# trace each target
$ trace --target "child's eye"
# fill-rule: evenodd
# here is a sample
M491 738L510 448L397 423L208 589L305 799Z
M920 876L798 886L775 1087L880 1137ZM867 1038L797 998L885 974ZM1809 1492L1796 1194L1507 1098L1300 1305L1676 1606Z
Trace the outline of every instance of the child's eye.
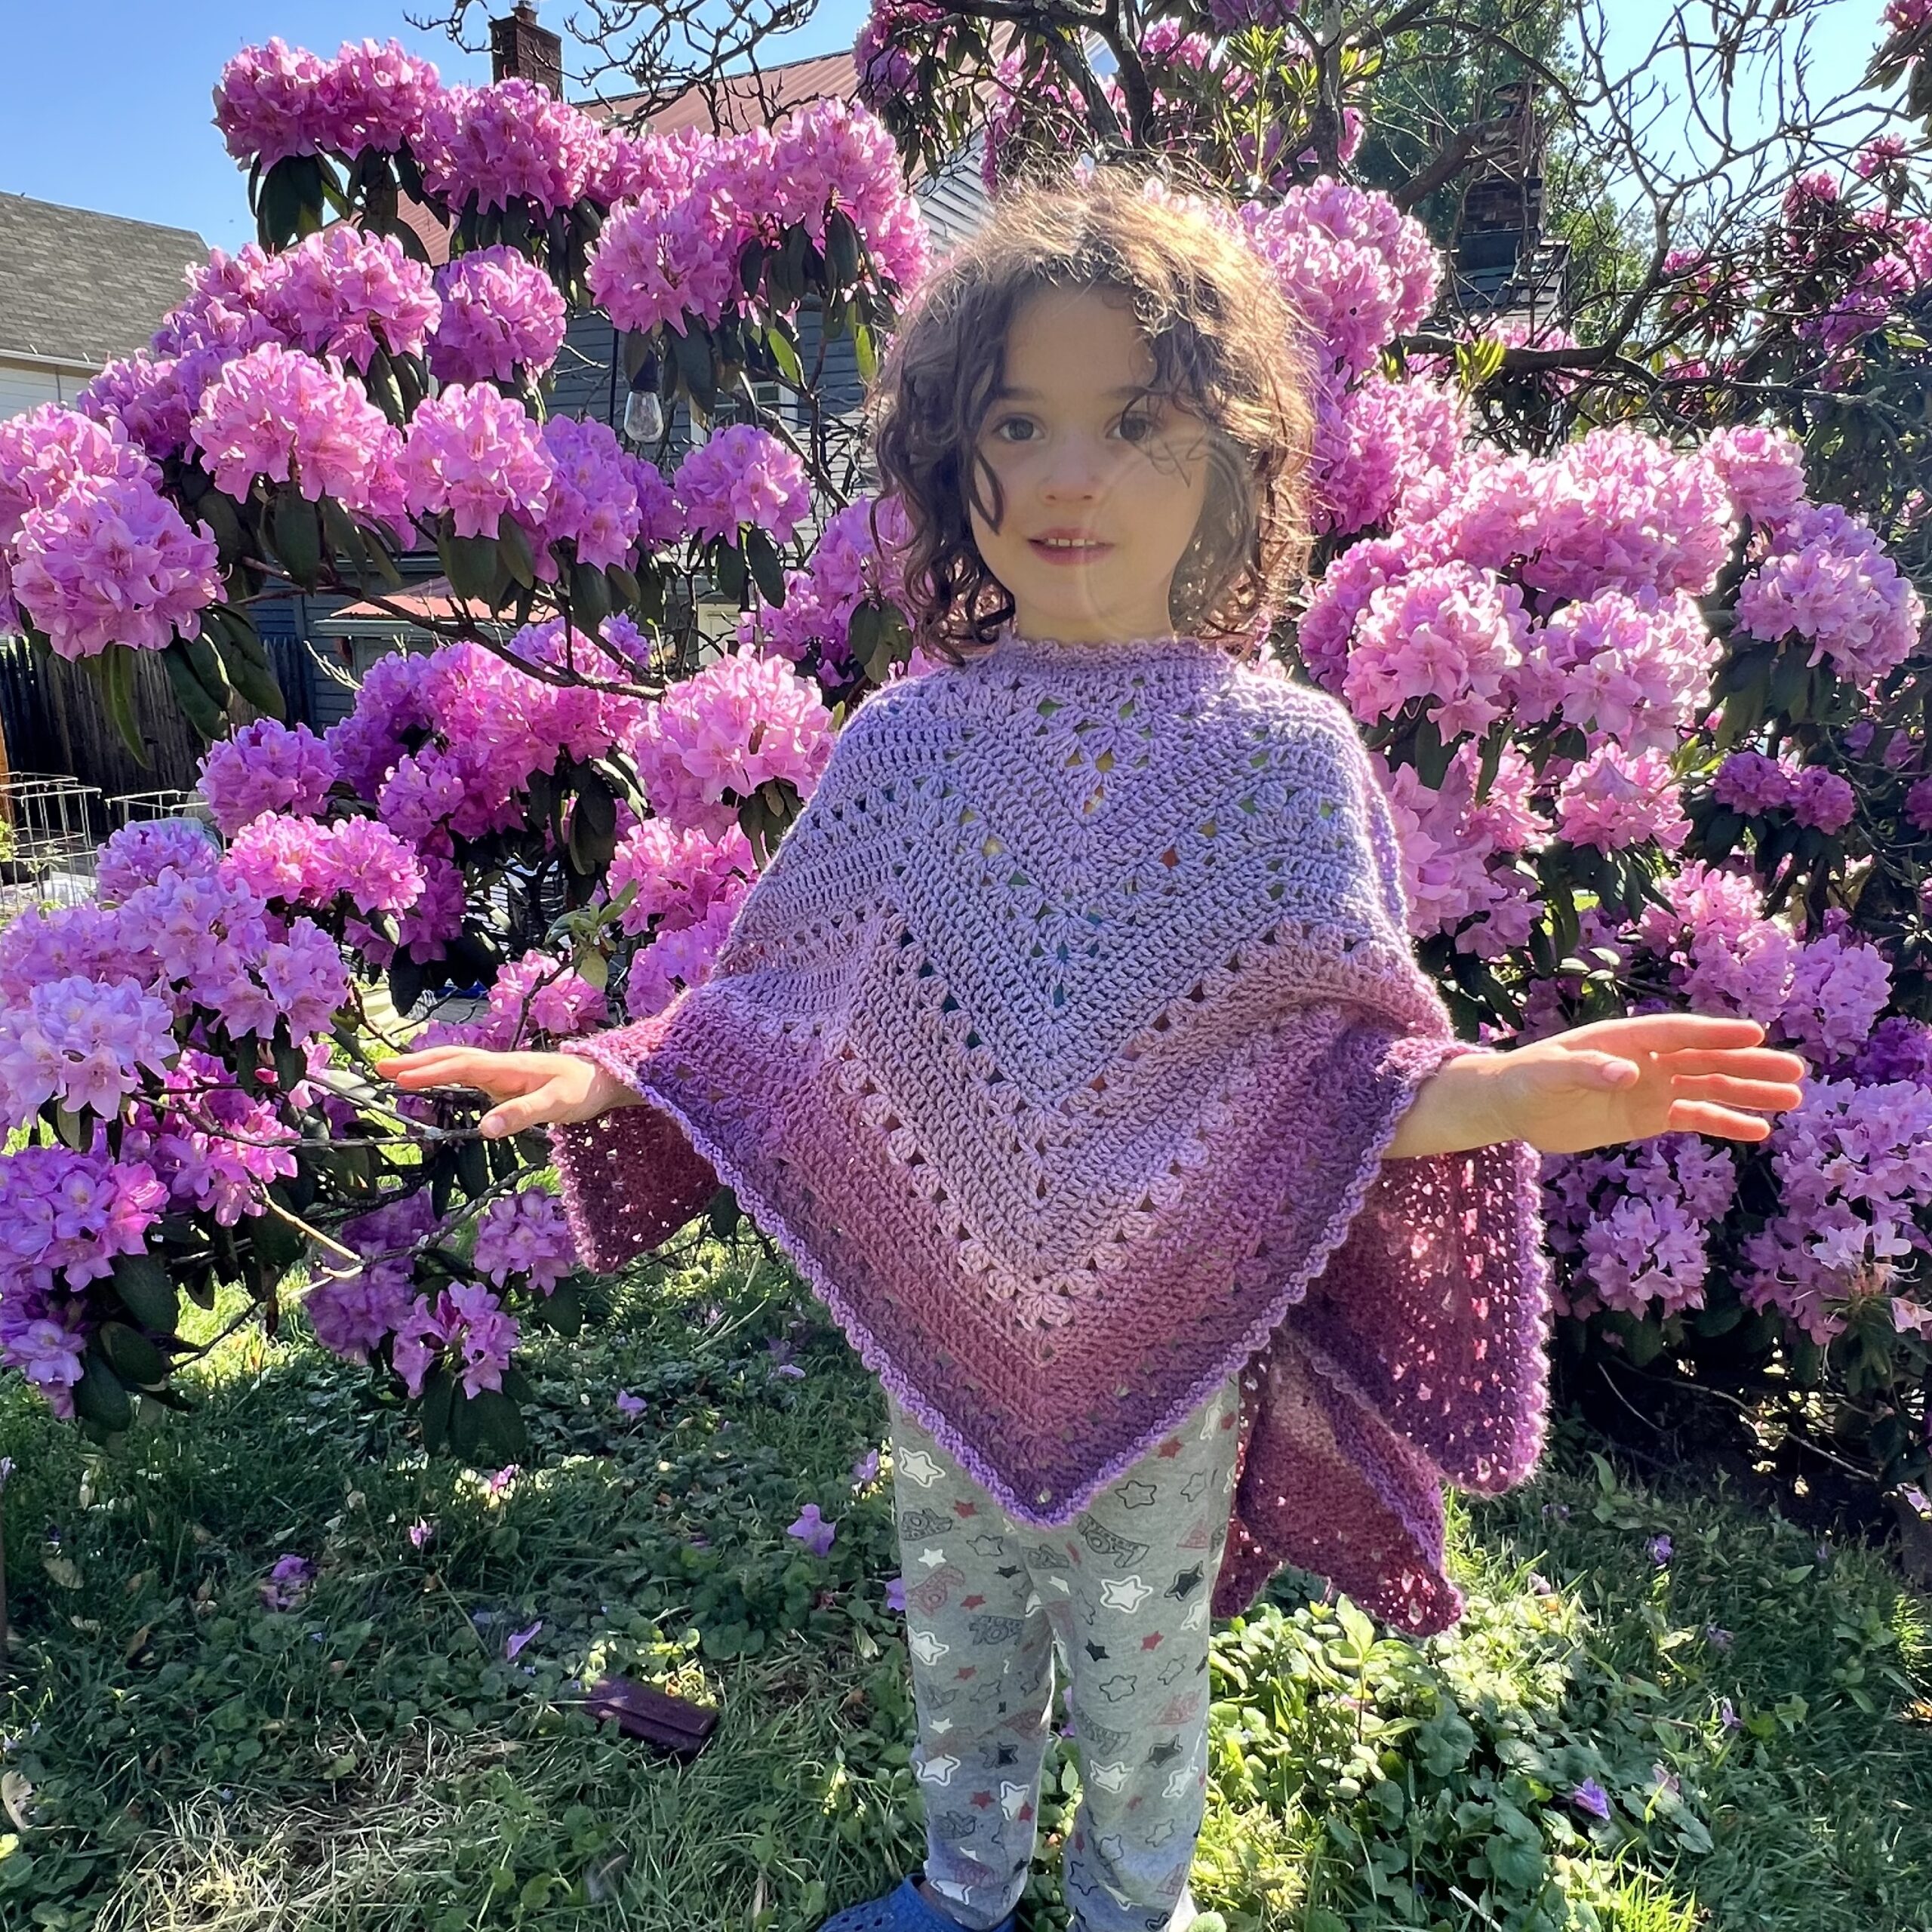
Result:
M1012 441L1029 440L1033 426L1030 420L1022 417L1010 417L1002 420L995 428L993 433L995 439ZM1016 429L1023 433L1010 436L1005 432Z
M1149 414L1131 412L1122 417L1119 426L1124 439L1131 443L1147 441L1157 433L1158 425L1156 419Z

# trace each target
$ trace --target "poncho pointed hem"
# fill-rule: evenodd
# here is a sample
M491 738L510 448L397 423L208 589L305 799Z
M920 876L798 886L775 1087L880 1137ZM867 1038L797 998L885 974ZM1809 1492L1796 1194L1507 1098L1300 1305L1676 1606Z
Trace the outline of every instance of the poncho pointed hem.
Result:
M943 1412L901 1368L864 1322L830 1266L816 1254L750 1171L648 1078L642 1078L605 1036L593 1036L567 1049L604 1067L672 1121L718 1180L729 1186L752 1220L780 1246L835 1318L865 1365L949 1454L1015 1518L1035 1528L1057 1528L1072 1522L1100 1491L1129 1469L1204 1401L1259 1355L1347 1237L1382 1169L1386 1152L1423 1084L1445 1061L1480 1049L1457 1039L1413 1042L1419 1058L1438 1047L1433 1063L1411 1075L1362 1155L1353 1178L1319 1237L1237 1342L1146 1426L1066 1497L1044 1511L1020 1494L948 1420ZM583 1251L592 1257L601 1247L582 1196L568 1143L555 1143L566 1213Z

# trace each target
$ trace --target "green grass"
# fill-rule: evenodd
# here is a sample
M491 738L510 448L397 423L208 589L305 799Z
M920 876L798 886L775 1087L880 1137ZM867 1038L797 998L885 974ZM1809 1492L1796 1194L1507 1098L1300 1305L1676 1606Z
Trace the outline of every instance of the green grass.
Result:
M103 1460L16 1386L0 1393L0 1450L17 1464L4 1500L16 1667L0 1690L0 1796L26 1826L0 1817L0 1927L337 1929L814 1927L832 1908L882 1891L921 1852L901 1622L883 1604L897 1561L886 1479L854 1493L851 1465L884 1439L884 1403L835 1330L771 1261L707 1245L690 1266L655 1265L613 1285L608 1322L533 1349L537 1453L501 1495L445 1462L427 1466L367 1377L301 1342L235 1339L209 1358L199 1411L136 1432L122 1458ZM1932 1927L1932 1640L1926 1608L1882 1557L1851 1548L1819 1561L1814 1535L1684 1485L1669 1494L1629 1485L1566 1426L1535 1485L1452 1513L1454 1555L1471 1606L1457 1631L1419 1646L1386 1637L1289 1572L1258 1614L1217 1632L1211 1798L1194 1890L1233 1927L1365 1932L1397 1927L1875 1932ZM573 1700L603 1669L624 1670L722 1703L711 1746L681 1768L594 1724ZM1072 1750L1051 1762L1038 1861L1022 1926L1060 1928L1056 1838L1078 1790ZM259 1583L287 1551L319 1564L306 1601L281 1614L261 1606ZM783 1532L808 1500L839 1524L830 1555L814 1559ZM1567 1801L1586 1777L1610 1794L1613 1817L1599 1824ZM780 1375L767 1343L789 1337L805 1376ZM620 1387L648 1401L635 1420L614 1407ZM543 1622L514 1663L505 1638ZM1662 1567L1646 1547L1661 1532L1675 1544Z

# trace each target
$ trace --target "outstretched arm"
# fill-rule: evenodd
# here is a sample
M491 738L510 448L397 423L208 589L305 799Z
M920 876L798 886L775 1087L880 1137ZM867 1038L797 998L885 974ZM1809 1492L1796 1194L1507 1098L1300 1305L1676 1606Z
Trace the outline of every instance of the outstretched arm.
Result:
M1518 1139L1546 1153L1575 1152L1677 1131L1696 1131L1743 1141L1762 1141L1773 1130L1764 1115L1798 1106L1808 1066L1797 1054L1762 1047L1764 1029L1749 1019L1663 1013L1590 1023L1500 1054L1468 1054L1447 1062L1420 1088L1387 1151L1394 1158L1457 1152Z

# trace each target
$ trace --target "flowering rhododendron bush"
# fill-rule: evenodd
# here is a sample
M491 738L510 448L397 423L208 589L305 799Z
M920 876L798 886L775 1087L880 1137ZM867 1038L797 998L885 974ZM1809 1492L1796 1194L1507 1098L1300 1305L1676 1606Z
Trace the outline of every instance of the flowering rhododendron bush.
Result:
M429 1444L500 1458L519 1451L522 1324L576 1325L578 1265L534 1139L485 1144L459 1102L394 1097L368 1077L371 1056L409 1038L544 1046L661 1008L706 976L733 915L868 690L935 668L909 645L895 506L853 490L780 423L737 422L672 463L600 423L549 413L545 381L571 302L607 312L641 386L704 411L753 378L813 396L795 323L808 298L871 360L928 253L891 139L868 109L821 103L748 137L621 135L518 83L446 91L421 63L367 43L326 61L272 44L238 56L217 91L217 121L251 175L261 245L209 260L145 355L107 371L81 402L0 425L0 584L45 648L92 663L125 712L128 651L162 650L184 709L211 740L202 784L220 841L183 825L130 829L103 849L97 903L24 916L0 934L0 1100L26 1142L0 1161L0 1357L100 1434L125 1426L137 1397L173 1402L178 1300L242 1281L272 1321L288 1281L324 1343L419 1400ZM1363 131L1352 103L1316 145L1263 140L1224 220L1270 263L1316 341L1314 577L1303 606L1274 615L1267 646L1348 706L1373 752L1400 826L1413 939L1466 1033L1499 1044L1624 1011L1743 1014L1811 1063L1806 1100L1758 1145L1678 1134L1546 1163L1546 1211L1565 1343L1827 1389L1848 1418L1840 1434L1890 1484L1924 1472L1932 1177L1932 1034L1923 893L1932 846L1921 596L1908 574L1924 506L1836 416L1801 438L1754 383L1857 398L1888 392L1915 357L1932 245L1904 149L1875 143L1842 177L1807 174L1725 270L1680 250L1658 300L1675 335L1647 382L1669 408L1589 407L1587 365L1530 385L1574 415L1563 435L1498 432L1499 343L1431 337L1444 264L1417 220L1340 174ZM248 608L291 583L389 598L407 552L433 547L459 605L432 650L379 661L346 719L320 737L278 721ZM968 27L915 0L883 0L859 42L866 95L912 153L931 137L919 92ZM1208 112L1260 34L1251 8L1145 51L1182 75L1161 139L1224 152L1238 131ZM673 620L700 572L741 608L731 649L700 665ZM992 128L990 179L1072 139L1038 97ZM400 189L450 218L457 252L432 273L395 217ZM234 691L270 714L235 728Z

